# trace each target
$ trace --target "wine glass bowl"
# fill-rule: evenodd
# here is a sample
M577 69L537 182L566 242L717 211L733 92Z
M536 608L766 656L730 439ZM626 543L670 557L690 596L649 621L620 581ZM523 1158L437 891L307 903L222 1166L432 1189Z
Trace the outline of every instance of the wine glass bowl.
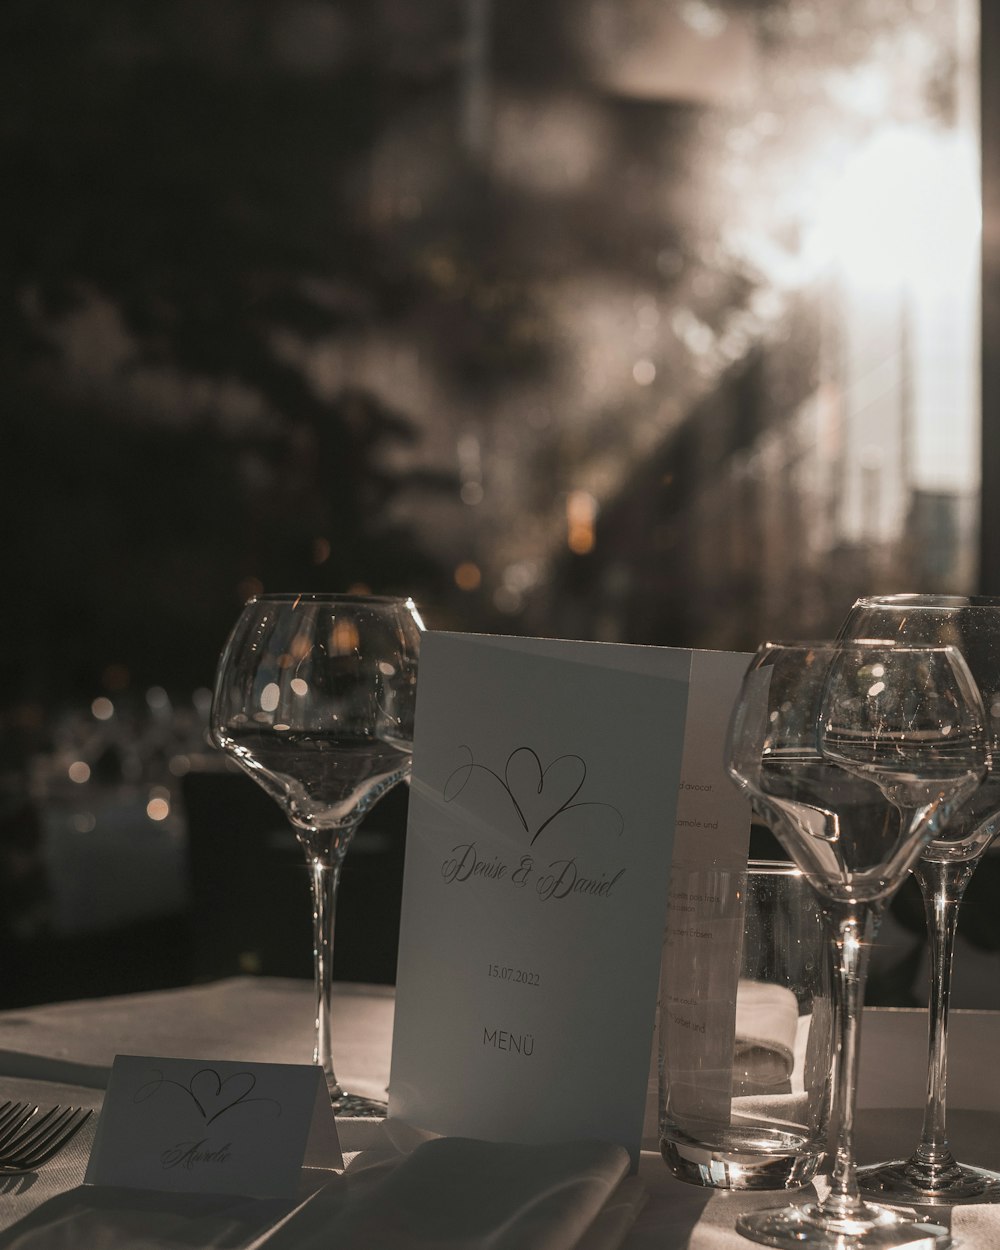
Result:
M891 1200L935 1205L967 1202L1000 1203L1000 1173L958 1162L950 1148L946 1125L947 1035L952 967L960 904L968 882L1000 825L1000 598L920 595L891 595L856 600L841 629L841 638L873 636L899 640L909 645L953 645L959 649L983 696L989 753L987 777L966 803L942 820L913 870L924 899L930 954L930 980L927 1091L921 1141L909 1158L861 1168L861 1186L866 1192Z
M924 856L958 861L980 857L1000 827L1000 766L994 769L992 759L994 753L1000 761L1000 598L981 596L951 596L898 594L858 598L838 631L841 639L879 638L916 646L954 646L960 653L980 692L986 716L985 725L990 755L986 779L959 813L961 817L936 834L932 845L927 848Z
M748 668L734 711L727 745L729 774L769 825L814 890L823 911L834 964L835 1053L832 1122L835 1128L830 1191L822 1201L747 1213L736 1220L739 1232L764 1244L820 1250L854 1250L948 1243L948 1230L905 1213L864 1201L859 1191L854 1156L854 1119L860 1022L868 954L885 905L929 841L980 784L988 762L980 695L959 653L953 647L918 647L870 640L832 643L764 644Z
M957 655L948 655L949 648L910 648L867 639L851 643L764 643L735 706L727 747L730 777L744 790L817 891L848 900L879 901L896 888L925 845L979 787L986 760L978 691ZM915 842L901 813L920 811L920 840ZM927 668L923 652L936 656L933 669ZM782 828L796 836L792 845L782 838Z
M248 602L222 654L212 714L212 737L284 808L293 826L312 844L324 842L318 831L353 832L361 815L409 770L420 628L404 600L325 595L262 595ZM343 845L333 832L331 850Z
M384 792L408 776L410 769L421 620L411 599L327 594L267 594L250 599L239 616L219 660L211 717L212 738L283 808L305 852L312 884L317 1011L316 1062L322 1065L337 1109L356 1114L381 1111L343 1093L334 1074L330 1041L333 917L341 864L361 819Z

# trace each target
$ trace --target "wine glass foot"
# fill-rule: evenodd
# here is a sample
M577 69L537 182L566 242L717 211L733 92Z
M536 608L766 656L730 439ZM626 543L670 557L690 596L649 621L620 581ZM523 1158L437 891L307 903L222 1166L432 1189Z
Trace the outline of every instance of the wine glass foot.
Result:
M358 1094L353 1094L342 1091L337 1095L331 1095L331 1104L336 1116L352 1118L379 1119L385 1119L387 1112L387 1103Z
M736 1221L737 1231L749 1239L766 1245L794 1250L924 1250L944 1250L952 1241L947 1228L921 1219L916 1213L866 1204L862 1216L833 1218L816 1202L778 1209L762 1210L742 1214Z
M336 1116L352 1118L385 1119L387 1114L387 1106L385 1102L362 1095L345 1091L333 1075L328 1072L325 1077L332 1108Z
M906 1159L858 1168L859 1186L865 1195L887 1201L931 1206L969 1203L984 1204L1000 1203L1000 1173L959 1163L935 1169Z

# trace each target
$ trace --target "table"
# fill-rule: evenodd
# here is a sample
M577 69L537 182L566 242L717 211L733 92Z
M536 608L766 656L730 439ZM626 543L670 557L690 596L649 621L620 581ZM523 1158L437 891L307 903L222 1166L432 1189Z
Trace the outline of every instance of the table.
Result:
M0 1076L5 1096L20 1095L99 1108L114 1053L281 1062L307 1062L311 1059L313 1005L311 984L297 980L238 978L180 990L49 1005L0 1013ZM79 1190L93 1134L90 1123L68 1149L34 1176L0 1181L0 1247L39 1250L55 1245L156 1247L166 1244L286 1249L295 1246L298 1215L275 1232L275 1224L292 1211L239 1199L207 1200L186 1212L182 1228L164 1231L164 1214L149 1196L116 1196L113 1216L94 1199L95 1190ZM926 1061L926 1013L914 1010L866 1009L859 1098L858 1155L863 1162L907 1153L918 1140ZM642 1154L639 1177L649 1197L623 1242L625 1249L745 1250L749 1244L732 1230L738 1210L781 1203L780 1194L716 1194L673 1180L651 1141ZM1000 1165L1000 1084L994 1076L1000 1053L1000 1012L957 1011L952 1014L950 1035L949 1128L957 1150L969 1162ZM334 1043L340 1080L355 1091L378 1097L388 1082L393 1006L391 987L337 986ZM1000 1242L1000 1208L955 1208L952 1228L975 1250ZM374 1144L380 1131L371 1121L340 1121L344 1152L364 1151ZM144 1239L152 1218L158 1222L156 1239Z

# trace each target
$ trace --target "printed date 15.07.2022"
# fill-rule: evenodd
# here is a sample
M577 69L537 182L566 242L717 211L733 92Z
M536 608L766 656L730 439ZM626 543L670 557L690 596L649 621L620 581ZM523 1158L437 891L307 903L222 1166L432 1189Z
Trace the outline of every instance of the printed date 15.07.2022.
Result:
M534 986L540 985L540 977L539 973L490 962L488 966L488 976L513 983Z

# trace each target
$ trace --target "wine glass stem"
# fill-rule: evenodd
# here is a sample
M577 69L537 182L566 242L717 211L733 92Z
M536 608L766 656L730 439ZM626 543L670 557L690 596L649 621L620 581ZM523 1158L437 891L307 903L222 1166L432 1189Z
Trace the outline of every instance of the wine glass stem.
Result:
M833 949L834 979L835 1060L833 1070L833 1117L835 1129L835 1145L829 1194L821 1205L824 1213L836 1218L847 1218L858 1215L865 1208L859 1194L854 1153L854 1125L859 1059L860 1027L869 952L881 917L881 904L827 901L823 907Z
M341 861L328 862L319 857L310 856L308 861L311 875L313 911L314 966L316 1005L316 1043L313 1062L322 1067L331 1098L339 1098L342 1093L334 1071L332 1052L331 1033L334 929L336 897L341 867Z
M921 1143L911 1160L913 1164L939 1168L953 1164L954 1160L948 1144L946 1126L947 1042L948 1017L954 952L960 903L976 865L977 860L952 862L922 858L912 870L918 881L923 895L927 921L930 958L930 986L928 1028L928 1060L927 1093Z

